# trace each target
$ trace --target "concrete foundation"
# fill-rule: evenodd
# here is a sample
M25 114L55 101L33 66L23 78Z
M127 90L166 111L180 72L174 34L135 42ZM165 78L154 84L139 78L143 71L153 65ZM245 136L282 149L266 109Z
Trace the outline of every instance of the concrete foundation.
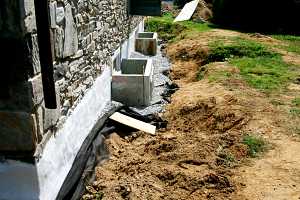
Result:
M137 106L137 107L150 105L152 96L153 84L153 70L152 59L123 59L121 63L121 71L113 74L112 79L112 99L122 103L129 106Z
M136 51L141 53L145 55L152 55L152 56L156 55L157 51L157 45L158 47L157 40L157 33L151 32L140 32L142 33L138 33L135 44L135 49Z

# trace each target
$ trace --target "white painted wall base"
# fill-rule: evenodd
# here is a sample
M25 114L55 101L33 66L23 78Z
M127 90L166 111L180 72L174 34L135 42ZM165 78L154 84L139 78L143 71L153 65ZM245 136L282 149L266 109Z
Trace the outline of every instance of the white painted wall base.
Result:
M83 98L79 104L68 118L62 128L56 134L52 136L46 144L40 159L35 164L31 164L15 161L8 161L0 162L0 200L55 200L59 191L73 164L76 156L85 139L93 128L98 120L103 117L111 103L111 92L112 66L107 66L101 76L97 78L94 84ZM127 58L134 49L134 42L136 31L143 31L143 21L137 27L130 35L128 40L124 43L122 47L118 49L112 58L118 56Z
M64 125L58 132L49 139L38 162L34 165L13 161L0 163L0 200L33 200L37 199L46 200L54 200L56 197L67 175L71 168L75 158L82 144L96 123L107 111L107 107L111 102L111 68L107 66L101 76L97 78L94 84L81 101L70 116L69 116Z

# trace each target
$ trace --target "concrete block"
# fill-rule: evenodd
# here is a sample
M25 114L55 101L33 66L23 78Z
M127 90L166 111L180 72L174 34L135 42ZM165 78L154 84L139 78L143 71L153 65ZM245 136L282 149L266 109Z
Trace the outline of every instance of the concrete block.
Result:
M152 96L153 84L153 70L152 59L123 59L121 63L121 73L114 73L112 76L112 99L120 102L126 105L131 106L137 106L137 107L150 105Z
M34 143L36 139L35 138L36 132L35 122L32 114L23 112L0 112L0 151L10 152L19 151L33 151L35 147Z
M145 55L152 55L152 56L156 55L157 51L157 45L158 47L157 38L157 33L149 32L140 32L142 33L138 33L135 43L135 49L136 51L141 53Z

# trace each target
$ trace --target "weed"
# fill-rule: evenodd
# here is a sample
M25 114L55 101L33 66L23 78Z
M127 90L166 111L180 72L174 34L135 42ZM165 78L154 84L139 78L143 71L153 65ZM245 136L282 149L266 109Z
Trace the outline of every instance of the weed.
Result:
M225 61L228 59L233 58L239 58L246 57L250 58L263 57L269 57L271 58L276 56L279 55L275 53L270 51L264 46L261 44L248 40L240 38L236 37L238 38L232 38L232 43L228 44L224 44L223 42L219 41L214 42L210 44L210 49L211 47L210 53L208 57L208 62Z
M237 162L235 157L229 152L224 152L222 153L221 153L217 156L220 156L216 159L218 160L216 160L218 165L221 165L229 167L233 167L235 164Z
M97 192L95 195L95 199L98 200L102 200L104 196L104 193L102 192Z
M240 69L240 73L244 79L248 82L249 85L257 89L265 91L270 91L278 89L286 85L287 82L293 79L294 75L288 70L288 65L283 61L281 57L277 56L272 58L266 57L248 58L248 57L233 59L230 60L230 63L236 66Z
M219 41L210 44L211 49L208 58L208 62L223 61L229 61L229 63L239 68L241 76L247 81L249 85L255 88L268 92L272 90L279 89L283 86L285 86L288 81L292 80L294 76L289 70L289 66L283 61L281 56L277 53L271 51L265 46L259 43L241 38L232 38L231 43L227 44L222 43Z
M269 102L272 104L276 106L285 105L283 102L277 99L273 99Z
M300 97L297 97L292 100L292 104L295 106L300 106Z
M232 73L231 73L227 71L218 71L214 73L209 76L208 77L209 82L219 81L220 80L224 80L229 78L232 77Z
M298 108L291 108L290 110L290 114L294 115L292 116L300 117L300 109Z
M169 14L167 14L162 17L157 17L149 18L146 22L146 30L152 32L158 32L160 38L163 40L169 41L172 40L178 36L182 32L187 28L183 25L177 23L173 23L173 19L171 15Z
M271 36L278 40L285 41L286 43L286 45L279 45L278 47L286 50L286 51L295 53L300 54L300 36L288 35L273 35Z
M264 140L262 138L250 135L245 135L243 139L243 144L247 145L248 147L248 152L251 157L255 157L259 154L257 153L263 152L266 148L266 144Z
M160 38L164 40L171 41L176 41L176 39L183 39L184 37L183 33L188 35L192 35L196 32L201 32L210 30L212 28L208 25L210 24L202 23L198 23L189 21L183 22L177 22L175 23L173 22L174 18L171 13L167 13L160 17L152 17L147 20L146 21L146 30L152 32L158 32Z

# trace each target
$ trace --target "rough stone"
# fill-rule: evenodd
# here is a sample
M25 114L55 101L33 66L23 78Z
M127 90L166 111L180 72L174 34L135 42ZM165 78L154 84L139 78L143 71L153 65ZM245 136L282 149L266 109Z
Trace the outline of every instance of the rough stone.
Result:
M34 106L37 105L41 104L43 100L44 96L43 95L43 88L41 74L37 76L36 76L33 78L29 79L29 81L28 81L30 84L32 95L31 94L32 98L32 101Z
M60 25L64 22L65 16L65 11L63 6L57 6L56 9L56 22L59 26Z
M56 94L57 105L58 105L56 109L49 109L45 108L44 118L44 122L43 124L44 128L44 132L45 132L49 129L54 128L60 117L60 101L59 90L58 86L56 87L57 95Z
M49 5L50 22L50 27L52 28L56 28L56 11L57 3L55 2L51 2Z
M34 75L36 75L41 72L41 68L40 63L39 55L38 51L39 53L38 42L37 36L36 34L32 34L32 62Z
M64 42L64 31L61 27L57 26L55 30L55 54L57 58L62 58L63 56L63 50L64 46L63 48Z
M73 55L77 52L78 48L78 41L76 25L74 22L73 16L72 13L72 8L70 4L67 4L65 7L65 35L64 46L63 57L65 58Z
M24 20L24 28L23 26L24 32L30 33L35 31L36 29L35 12L34 5L34 1L32 0L24 0L23 8L21 8L21 15Z

